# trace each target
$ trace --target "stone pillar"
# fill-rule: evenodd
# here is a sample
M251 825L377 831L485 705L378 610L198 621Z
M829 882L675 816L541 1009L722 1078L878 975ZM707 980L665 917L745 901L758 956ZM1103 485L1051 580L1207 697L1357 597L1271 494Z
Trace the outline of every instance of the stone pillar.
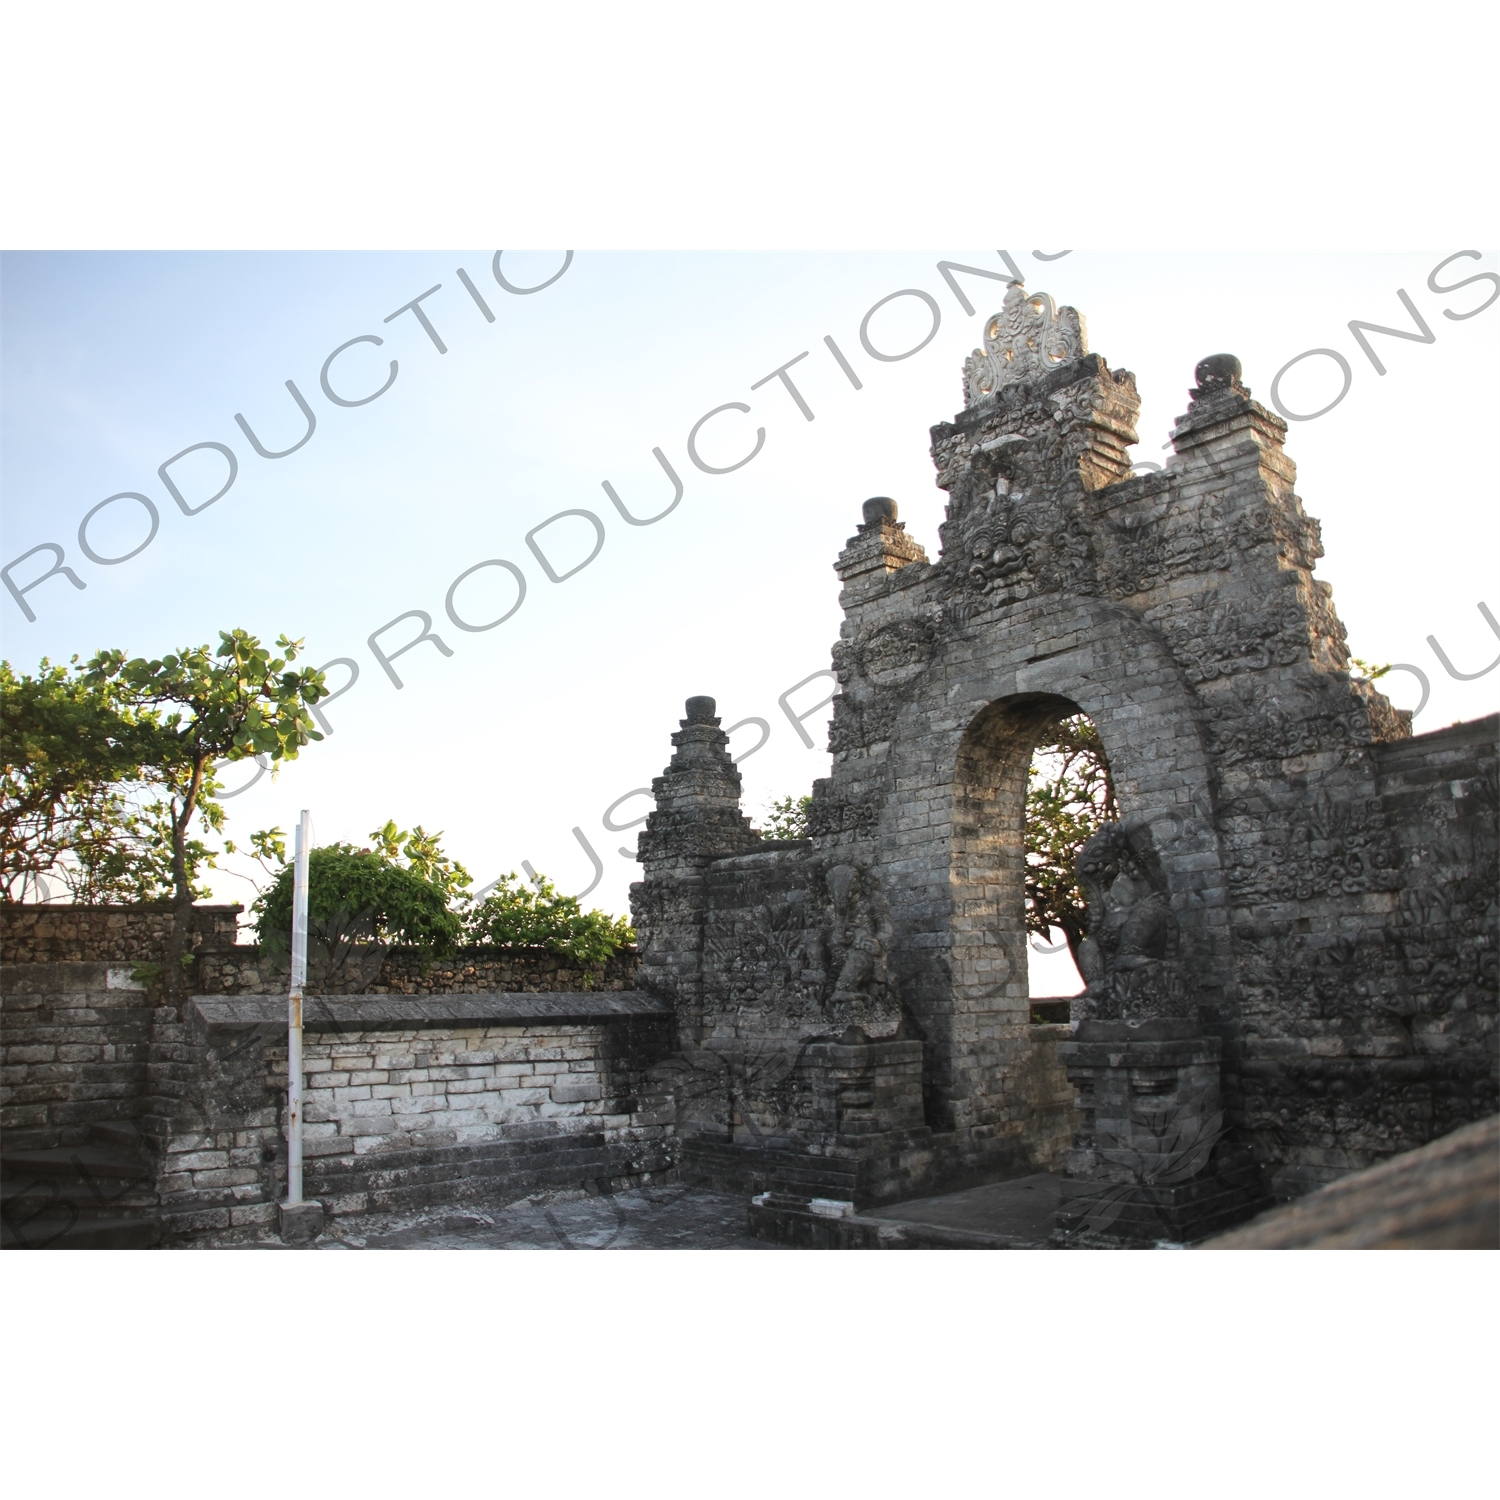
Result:
M802 1050L793 1077L793 1116L789 1133L793 1151L803 1164L799 1175L790 1157L771 1181L778 1202L793 1207L798 1193L864 1205L879 1200L891 1201L910 1194L931 1166L930 1132L923 1123L921 1085L922 1043L905 1038L872 1041L859 1026L851 1025L836 1039L813 1041Z
M1127 1242L1192 1241L1242 1220L1271 1201L1261 1193L1254 1165L1225 1143L1220 1081L1221 1041L1203 1034L1195 1021L1167 1019L1139 1023L1084 1021L1059 1051L1069 1079L1078 1090L1085 1123L1061 1161L1065 1175L1058 1217L1058 1229L1071 1239L1094 1235Z
M1242 379L1239 359L1220 353L1199 361L1187 412L1177 419L1172 435L1178 493L1198 506L1224 540L1230 567L1203 578L1208 601L1199 593L1192 606L1199 619L1165 620L1169 641L1218 723L1250 713L1265 717L1261 704L1288 705L1293 698L1307 699L1295 717L1341 716L1348 721L1337 740L1354 744L1408 737L1411 726L1370 683L1349 680L1350 659L1344 628L1333 608L1331 586L1312 575L1323 552L1320 528L1295 493L1296 467L1284 450L1288 423L1253 399ZM1201 628L1206 601L1218 616L1214 631Z
M1078 954L1088 989L1075 1003L1073 1038L1059 1047L1059 1057L1078 1093L1085 1121L1063 1159L1064 1181L1057 1227L1065 1242L1097 1237L1130 1243L1195 1240L1242 1220L1269 1203L1253 1160L1227 1143L1221 1084L1222 1040L1205 1034L1179 954L1180 935L1165 876L1147 823L1108 824L1086 842L1078 860L1078 876L1087 896L1089 936Z
M1410 724L1370 682L1351 674L1351 657L1329 584L1314 575L1323 550L1319 527L1295 493L1296 469L1283 447L1288 424L1252 399L1235 356L1217 353L1198 362L1188 408L1174 429L1173 493L1196 511L1221 550L1220 560L1154 610L1154 618L1194 693L1214 770L1230 964L1222 1005L1210 1024L1225 1040L1223 1087L1229 1122L1267 1163L1295 1151L1299 1170L1353 1160L1329 1155L1333 1136L1348 1140L1346 1106L1330 1104L1316 1125L1290 1123L1261 1081L1289 1065L1331 1068L1329 1087L1374 1097L1367 1082L1352 1084L1346 1071L1368 1042L1372 1005L1390 986L1402 858L1380 801L1377 745L1409 736ZM1407 1041L1389 1021L1388 1041L1401 1048Z

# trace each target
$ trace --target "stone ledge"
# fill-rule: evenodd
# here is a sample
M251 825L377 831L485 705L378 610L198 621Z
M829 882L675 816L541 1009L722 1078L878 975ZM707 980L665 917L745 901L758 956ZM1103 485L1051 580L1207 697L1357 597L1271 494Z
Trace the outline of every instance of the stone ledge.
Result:
M107 992L138 993L145 1004L146 984L131 977L137 965L127 959L109 962L65 961L42 963L6 963L0 966L0 994L7 996L57 996Z
M1348 1176L1204 1245L1210 1249L1500 1249L1500 1195L1496 1179L1496 1159L1500 1141L1500 1115L1461 1128L1424 1146Z
M767 1243L800 1249L878 1250L1018 1250L1050 1248L1046 1240L1033 1237L993 1233L911 1221L853 1215L835 1216L810 1204L827 1205L828 1200L798 1199L794 1196L765 1193L754 1197L748 1207L748 1233Z
M1494 755L1500 740L1500 716L1492 714L1399 740L1382 742L1372 747L1382 779L1416 775L1420 778L1442 780L1451 774L1441 757L1479 751Z
M810 854L813 849L812 839L777 840L766 838L759 847L750 850L724 854L710 857L715 869L740 870L754 870L769 862L767 856L785 856L789 854Z
M670 1017L671 1006L640 992L510 993L424 997L354 997L338 999L308 998L304 1004L304 1029L315 1033L327 1025L340 1032L501 1025L529 1025L537 1022L582 1023L649 1017ZM287 1001L283 996L224 998L195 995L188 1004L211 1031L234 1031L287 1024Z

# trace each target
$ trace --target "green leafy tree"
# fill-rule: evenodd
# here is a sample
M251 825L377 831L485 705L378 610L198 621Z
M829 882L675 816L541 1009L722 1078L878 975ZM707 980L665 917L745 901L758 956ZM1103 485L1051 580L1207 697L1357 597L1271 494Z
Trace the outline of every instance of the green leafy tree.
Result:
M1081 940L1086 936L1086 904L1076 876L1076 860L1085 841L1103 824L1118 820L1118 805L1108 762L1097 729L1087 717L1079 714L1059 722L1036 747L1030 768L1026 804L1026 927L1029 932L1046 938L1054 928L1063 931L1076 963Z
M812 798L810 794L795 798L790 795L772 801L766 814L764 834L769 838L780 840L795 840L807 838Z
M43 660L36 676L16 673L8 662L0 662L0 897L7 901L46 899L50 879L59 882L78 903L159 899L170 892L155 847L144 768L173 753L153 715L134 712L113 682L90 682L81 671Z
M598 909L585 912L576 897L559 895L550 881L539 877L534 886L521 882L514 872L501 877L487 897L475 905L465 921L466 936L472 944L507 948L540 947L563 956L586 968L598 968L618 949L635 941L635 933L625 918L616 918Z
M126 658L122 651L102 651L89 661L83 680L90 687L109 690L125 713L154 726L150 756L140 764L141 780L157 794L137 812L138 830L149 848L165 854L175 914L167 974L169 986L177 990L186 953L196 870L213 859L208 848L190 835L195 816L207 832L221 830L223 809L215 800L214 765L260 755L274 762L294 759L308 742L322 739L308 710L328 692L321 672L311 668L291 669L303 643L280 636L275 655L255 637L238 629L220 633L219 647L190 647L160 659Z

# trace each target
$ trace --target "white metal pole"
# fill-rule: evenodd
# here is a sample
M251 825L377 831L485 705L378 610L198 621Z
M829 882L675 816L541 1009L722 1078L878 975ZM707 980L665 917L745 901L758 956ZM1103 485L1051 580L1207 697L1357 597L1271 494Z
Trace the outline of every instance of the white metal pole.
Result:
M313 836L309 810L302 810L296 832L294 849L292 938L288 1020L288 1204L297 1205L303 1201L303 1068L302 1051L303 1029L303 990L306 982L308 913L308 859Z

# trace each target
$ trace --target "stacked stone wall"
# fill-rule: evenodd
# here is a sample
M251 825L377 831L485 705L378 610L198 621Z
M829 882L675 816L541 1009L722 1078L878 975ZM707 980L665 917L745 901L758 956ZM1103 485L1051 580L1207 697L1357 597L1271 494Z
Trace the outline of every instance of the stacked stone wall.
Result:
M308 1002L305 1018L305 1196L320 1199L329 1215L411 1211L435 1204L506 1203L537 1192L609 1191L669 1174L675 1164L672 1101L652 1080L651 1071L671 1049L668 1020L648 1003L550 996L548 1008L580 1019L525 1018L526 1001L488 995L459 1002ZM199 998L169 1039L181 1061L182 1092L170 1119L162 1121L158 1211L168 1238L257 1232L275 1223L277 1201L285 1196L286 1026L266 1002Z
M0 903L0 963L13 964L80 963L130 964L161 963L167 958L174 912L168 905L101 906ZM234 946L240 905L195 905L188 945L193 952Z
M676 1160L674 1073L660 1069L676 1046L670 1012L647 997L621 992L393 996L305 1001L306 1195L325 1199L334 1215L472 1201L504 1203L539 1192L606 1191L673 1172ZM109 1213L147 1220L168 1243L259 1234L276 1223L276 1203L285 1196L286 1001L277 997L198 997L170 1006L122 965L8 965L0 973L5 1055L0 1111L19 1243L33 1243L42 1230L22 1224L41 1211L44 1224L76 1207L97 1218L91 1199L104 1188L94 1152L102 1141L129 1154L129 1195L110 1194ZM55 1181L37 1153L60 1153ZM67 1153L82 1148L84 1170Z
M8 1145L47 1148L85 1143L94 1124L140 1119L149 1090L148 1074L156 1006L145 985L132 978L130 966L79 964L16 964L5 967L0 995L0 1039L4 1059L0 1085L0 1129Z
M274 1225L285 1186L285 964L233 941L238 907L195 908L193 984L203 994L183 1004L168 1003L160 984L172 923L166 908L8 908L0 996L4 1054L0 1093L7 1198L17 1244L58 1243L124 1217L168 1243L259 1235ZM538 1192L600 1191L674 1170L673 1111L644 1073L670 1052L670 1019L632 992L637 955L626 949L587 973L548 951L479 948L437 961L410 949L377 953L370 993L346 1001L307 1001L307 1194L329 1196L335 1213L468 1201L509 1201ZM100 1172L123 1172L127 1190Z
M1491 718L1373 747L1369 767L1376 795L1356 800L1313 799L1293 826L1301 836L1278 847L1274 884L1263 885L1237 916L1236 939L1243 957L1242 1105L1245 1128L1281 1196L1292 1196L1436 1138L1499 1108L1496 1065L1497 955L1497 719Z
M451 957L436 959L416 949L396 948L374 956L368 982L342 986L331 992L376 995L420 995L569 992L587 990L614 992L634 989L639 956L633 948L617 950L600 968L585 968L546 949L459 948ZM200 952L191 983L197 993L220 995L251 995L284 992L287 984L286 958L263 955L253 944Z
M337 992L404 995L633 990L639 959L635 948L618 949L601 967L586 968L543 948L506 949L482 946L462 948L442 959L408 947L373 951L339 973ZM165 963L171 937L172 909L161 905L87 906L46 904L0 906L0 961L8 965L100 964L138 968ZM236 995L285 993L287 981L286 957L263 953L259 945L236 942L239 905L195 905L189 947L195 959L189 982L194 993ZM140 973L148 982L152 975L148 967Z

